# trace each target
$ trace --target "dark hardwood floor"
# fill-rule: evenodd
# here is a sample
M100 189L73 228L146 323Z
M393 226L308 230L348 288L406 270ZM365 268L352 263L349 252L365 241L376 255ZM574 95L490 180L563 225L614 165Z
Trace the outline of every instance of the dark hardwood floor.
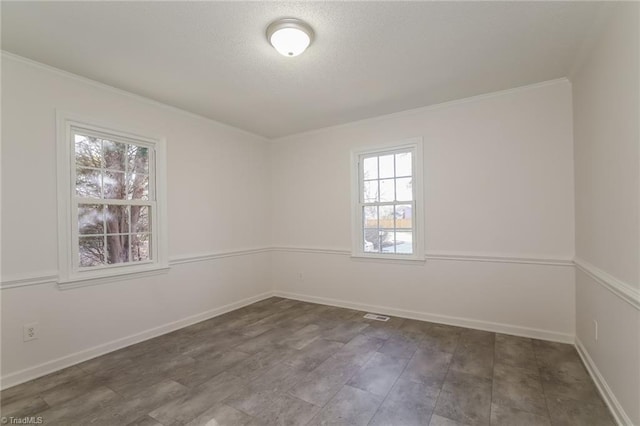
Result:
M44 425L208 425L433 425L611 425L615 424L573 346L399 318L385 322L363 319L364 312L278 298L271 298L229 313L88 361L41 378L7 389L1 393L2 417L40 416Z

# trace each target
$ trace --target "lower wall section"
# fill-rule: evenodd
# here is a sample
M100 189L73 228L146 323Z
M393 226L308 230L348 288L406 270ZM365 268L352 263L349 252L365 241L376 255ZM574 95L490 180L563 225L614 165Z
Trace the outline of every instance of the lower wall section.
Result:
M134 280L113 282L61 291L53 283L2 289L2 388L6 388L103 354L230 311L272 295L269 277L270 253L263 252L174 265L168 273ZM23 324L38 322L40 335L37 340L23 342L22 333Z
M640 310L580 270L569 265L538 262L519 263L507 260L487 261L456 259L431 259L423 263L401 263L353 259L340 250L283 250L275 249L225 257L213 256L178 262L165 274L62 291L47 281L2 289L2 388L9 387L103 354L207 319L274 295L300 300L528 337L571 343L575 341L578 351L619 423L640 426ZM36 341L22 342L22 325L39 322L40 336ZM598 322L598 336L596 340L594 320Z
M272 253L272 278L276 294L281 296L417 319L568 343L574 343L574 269L572 265L526 264L503 262L484 262L457 260L431 260L414 264L352 259L348 254L339 252L301 251L276 251Z
M640 425L640 310L596 281L578 268L576 275L576 345L605 400L616 417L619 424L628 425ZM597 321L597 341L594 321Z

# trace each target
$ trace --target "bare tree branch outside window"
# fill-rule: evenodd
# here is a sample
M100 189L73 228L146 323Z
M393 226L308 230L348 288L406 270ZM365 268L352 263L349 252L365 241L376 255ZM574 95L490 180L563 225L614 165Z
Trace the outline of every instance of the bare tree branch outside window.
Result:
M76 180L76 196L82 201L78 205L79 261L80 267L88 267L150 260L151 224L151 205L138 204L134 201L149 200L149 148L130 143L123 143L76 133L75 138ZM114 203L113 200L129 201L132 203Z

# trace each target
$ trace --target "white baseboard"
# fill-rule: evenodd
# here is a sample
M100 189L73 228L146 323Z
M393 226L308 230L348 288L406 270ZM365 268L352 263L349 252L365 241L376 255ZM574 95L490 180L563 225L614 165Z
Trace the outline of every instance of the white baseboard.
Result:
M25 369L9 374L0 378L0 389L5 389L43 376L119 349L192 325L240 308L273 296L273 292L269 291L252 297L247 298L216 308L172 322L141 332L84 350Z
M465 318L455 317L352 302L328 298L278 291L270 291L216 308L157 327L81 351L22 370L7 375L0 378L0 389L5 389L54 372L102 355L176 330L223 314L270 297L275 296L315 303L373 312L400 317L501 333L566 343L574 343L574 335L543 330Z
M633 426L631 419L629 417L615 396L615 395L600 372L592 358L590 356L586 348L576 335L575 344L578 352L589 373L593 379L600 393L613 415L618 425Z
M294 293L280 291L276 290L273 294L276 296L303 301L371 312L405 318L463 327L506 334L552 341L572 344L574 344L574 334L562 333L546 330L537 329L473 319L400 309L382 306L364 304L360 303L322 297L305 295Z

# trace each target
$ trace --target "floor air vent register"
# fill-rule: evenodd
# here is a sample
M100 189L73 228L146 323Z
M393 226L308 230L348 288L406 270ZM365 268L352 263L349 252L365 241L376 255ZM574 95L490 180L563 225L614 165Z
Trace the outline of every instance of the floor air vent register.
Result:
M383 321L385 322L389 320L389 317L387 316L380 315L378 314L368 313L363 317L366 319L376 320L379 321Z

